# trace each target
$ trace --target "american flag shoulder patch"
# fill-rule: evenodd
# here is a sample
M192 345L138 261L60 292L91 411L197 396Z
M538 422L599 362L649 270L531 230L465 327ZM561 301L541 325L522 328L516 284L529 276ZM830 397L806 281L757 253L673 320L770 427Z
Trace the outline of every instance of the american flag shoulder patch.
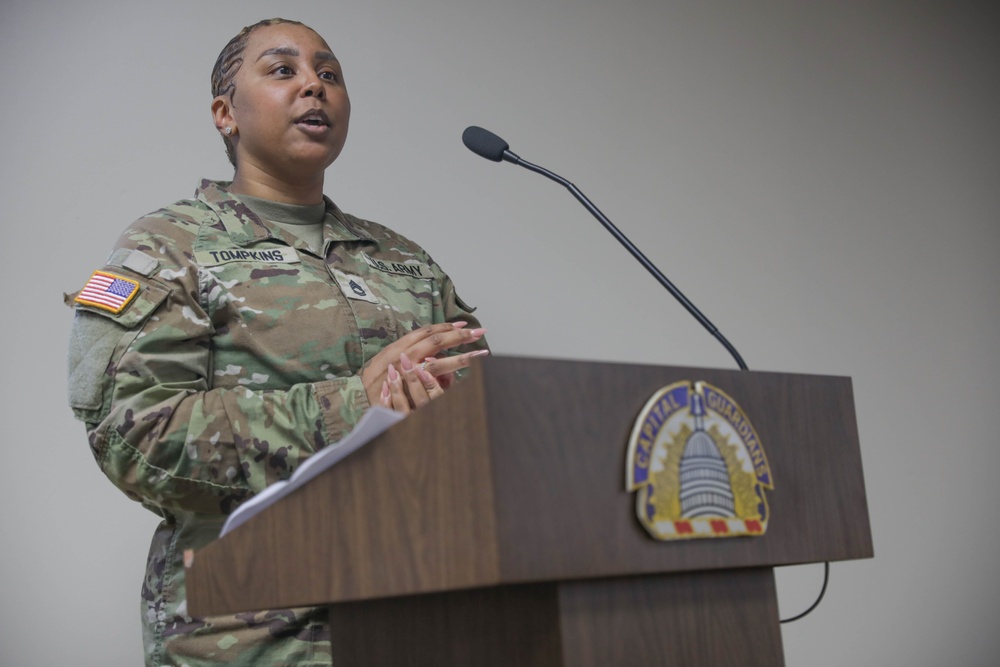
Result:
M140 290L140 284L136 281L112 273L101 271L95 271L84 287L73 300L77 303L106 310L115 314L121 313L136 296Z

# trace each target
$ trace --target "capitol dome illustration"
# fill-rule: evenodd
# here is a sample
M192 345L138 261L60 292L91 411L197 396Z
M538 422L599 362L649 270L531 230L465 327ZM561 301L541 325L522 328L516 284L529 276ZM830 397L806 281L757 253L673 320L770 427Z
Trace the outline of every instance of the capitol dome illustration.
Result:
M679 489L682 517L686 519L702 517L716 517L731 518L735 516L734 496L726 463L713 439L704 429L704 400L701 395L692 394L690 408L696 427L686 441L679 467Z

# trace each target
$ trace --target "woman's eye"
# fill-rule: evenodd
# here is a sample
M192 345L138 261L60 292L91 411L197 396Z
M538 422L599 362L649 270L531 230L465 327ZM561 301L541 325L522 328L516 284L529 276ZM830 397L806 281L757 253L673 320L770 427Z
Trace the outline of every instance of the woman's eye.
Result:
M293 70L289 67L285 65L280 66L275 68L272 72L279 75L285 76L293 74Z
M319 72L319 78L329 81L337 81L338 79L336 72L327 70L328 71L323 71Z

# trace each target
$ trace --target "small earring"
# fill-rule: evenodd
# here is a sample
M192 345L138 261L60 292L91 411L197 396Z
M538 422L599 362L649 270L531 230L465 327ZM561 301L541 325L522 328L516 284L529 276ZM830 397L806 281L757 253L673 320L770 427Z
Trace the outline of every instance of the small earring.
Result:
M228 136L232 134L232 127L228 126L225 129L225 134Z

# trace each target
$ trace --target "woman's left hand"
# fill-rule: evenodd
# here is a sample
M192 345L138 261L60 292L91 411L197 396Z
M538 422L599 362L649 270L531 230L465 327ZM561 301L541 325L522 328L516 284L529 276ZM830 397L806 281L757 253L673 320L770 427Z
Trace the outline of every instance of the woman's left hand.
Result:
M444 393L444 388L435 376L431 375L422 365L415 365L406 354L402 353L399 360L400 369L398 371L393 364L389 364L387 378L383 382L380 398L380 404L384 407L390 408L405 414L426 404L430 401Z

